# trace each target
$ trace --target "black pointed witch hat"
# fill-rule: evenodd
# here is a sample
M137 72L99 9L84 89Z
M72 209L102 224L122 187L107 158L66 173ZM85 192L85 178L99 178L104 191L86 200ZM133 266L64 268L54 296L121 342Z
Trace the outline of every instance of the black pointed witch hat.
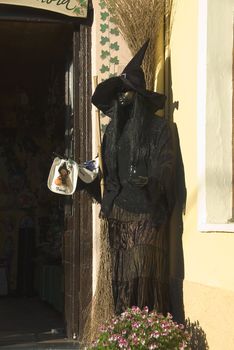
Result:
M103 111L104 115L108 109L111 102L116 96L119 92L135 91L146 98L148 102L152 107L154 111L156 111L163 108L165 103L166 97L165 95L152 91L146 89L146 83L144 74L143 70L141 66L149 43L148 39L126 66L123 71L120 75L116 77L112 77L99 84L96 89L92 97L93 104Z
M149 43L149 39L145 43L139 50L136 54L130 61L124 69L121 75L120 76L125 79L126 79L126 85L129 85L132 89L136 90L137 89L142 90L146 90L146 85L144 73L142 67L141 67L143 59Z

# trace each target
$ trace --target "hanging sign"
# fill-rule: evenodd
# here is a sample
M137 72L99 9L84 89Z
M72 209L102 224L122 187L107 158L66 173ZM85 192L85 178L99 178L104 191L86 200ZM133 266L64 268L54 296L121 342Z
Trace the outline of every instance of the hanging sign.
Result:
M40 9L46 10L59 13L65 15L73 17L79 17L86 18L87 14L88 0L7 0L9 1L0 0L0 4L14 5L30 7Z

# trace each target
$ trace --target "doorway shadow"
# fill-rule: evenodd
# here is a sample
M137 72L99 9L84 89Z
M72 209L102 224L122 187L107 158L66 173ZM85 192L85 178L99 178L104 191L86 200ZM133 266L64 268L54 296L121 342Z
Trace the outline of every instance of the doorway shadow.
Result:
M34 345L41 342L57 342L62 340L66 337L63 316L61 313L55 310L49 305L35 297L30 298L26 297L11 297L8 296L0 298L0 308L1 312L0 329L0 348L8 346L19 346Z
M171 306L170 311L175 321L184 324L185 322L185 316L183 298L184 263L182 240L183 230L183 216L185 212L186 194L185 176L180 144L179 136L176 124L174 122L174 111L179 109L179 101L174 101L172 84L171 63L170 56L165 59L164 73L162 69L159 73L158 82L160 79L160 75L164 74L165 93L167 97L165 108L165 117L170 123L171 131L173 140L174 160L175 158L173 180L174 182L171 196L175 196L175 204L170 218L169 235L169 276L170 298Z
M205 332L200 325L199 321L191 322L189 318L185 319L183 296L184 264L184 259L182 238L183 232L183 215L185 214L186 200L187 194L185 182L185 175L178 131L174 119L174 112L179 109L179 101L174 101L171 66L171 58L169 55L165 61L165 71L164 76L166 95L167 97L165 109L165 118L170 121L174 143L174 147L176 154L175 170L176 192L176 203L171 216L169 236L170 278L169 277L170 285L171 313L176 322L184 324L186 329L190 335L190 350L208 350L209 348Z

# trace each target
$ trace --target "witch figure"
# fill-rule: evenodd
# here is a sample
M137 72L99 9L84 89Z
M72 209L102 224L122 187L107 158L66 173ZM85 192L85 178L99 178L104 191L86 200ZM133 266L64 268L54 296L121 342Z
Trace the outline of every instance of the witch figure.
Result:
M170 311L169 284L169 268L168 245L169 219L175 202L174 183L175 153L173 149L173 139L169 122L164 118L158 116L154 113L164 107L165 99L164 95L147 90L144 74L141 66L148 44L148 40L127 65L120 76L109 78L97 86L92 98L92 103L106 115L112 118L104 134L102 146L103 169L105 185L103 197L101 203L101 213L107 219L112 265L112 283L115 313L119 314L128 308L135 305L141 308L147 305L150 310L154 309L165 314Z

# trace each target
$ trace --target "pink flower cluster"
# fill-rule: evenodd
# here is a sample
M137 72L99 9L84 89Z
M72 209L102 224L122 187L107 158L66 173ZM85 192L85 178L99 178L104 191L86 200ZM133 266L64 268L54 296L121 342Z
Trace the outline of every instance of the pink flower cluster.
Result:
M100 333L98 338L89 349L95 350L114 349L139 350L153 349L162 350L184 350L189 349L188 343L189 341L189 334L184 330L184 326L178 324L172 320L172 316L169 314L165 316L155 311L149 312L148 306L141 309L135 306L130 309L128 309L120 315L115 317L100 328Z

